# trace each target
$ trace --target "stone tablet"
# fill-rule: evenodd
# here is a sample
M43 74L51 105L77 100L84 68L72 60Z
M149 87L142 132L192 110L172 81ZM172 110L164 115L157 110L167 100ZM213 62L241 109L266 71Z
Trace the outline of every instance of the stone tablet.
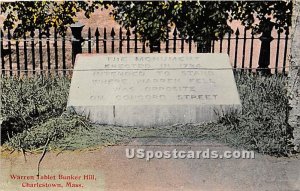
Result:
M86 115L93 122L101 124L109 124L125 126L145 126L143 127L170 125L180 123L195 123L212 121L217 119L218 115L235 108L239 108L241 105L229 59L228 54L157 54L153 53L151 54L83 54L77 55L69 94L68 105L68 110L74 110L79 114Z

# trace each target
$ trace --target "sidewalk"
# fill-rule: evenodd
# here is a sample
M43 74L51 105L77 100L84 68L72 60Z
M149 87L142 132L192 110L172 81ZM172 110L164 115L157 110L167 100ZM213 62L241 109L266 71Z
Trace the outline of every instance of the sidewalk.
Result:
M72 152L68 151L62 153L58 155L54 153L47 153L41 165L40 174L62 174L82 175L87 173L94 174L97 178L95 182L87 181L82 181L83 187L72 190L96 191L101 190L138 190L148 190L177 191L175 190L220 191L300 191L300 159L296 157L290 158L279 158L255 154L255 159L153 159L149 161L142 159L135 158L131 159L126 158L125 151L126 148L142 148L146 150L163 151L175 149L187 151L191 150L195 151L208 149L212 150L216 150L220 152L233 149L226 146L211 142L201 142L176 140L171 138L144 138L135 140L127 146L113 146L91 151ZM9 177L11 174L36 175L36 168L40 155L29 155L26 163L21 155L16 158L10 157L2 160L1 173L2 175L1 180L1 190L10 191L10 189L17 188L24 180L20 181L13 180ZM64 187L64 189L49 189L52 190L67 190L70 188ZM30 188L27 190L44 190ZM18 189L19 191L26 190L26 188Z

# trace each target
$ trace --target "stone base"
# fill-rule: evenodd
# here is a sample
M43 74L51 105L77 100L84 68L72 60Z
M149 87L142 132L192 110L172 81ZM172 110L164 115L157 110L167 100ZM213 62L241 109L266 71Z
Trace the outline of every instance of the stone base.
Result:
M130 126L149 127L153 127L171 125L176 124L197 123L215 121L221 116L227 113L234 112L238 112L242 109L240 105L230 105L217 106L209 105L143 105L145 106L137 105L117 105L115 106L86 106L68 107L68 110L74 110L78 114L83 115L88 117L92 122L100 124L107 124L121 126Z

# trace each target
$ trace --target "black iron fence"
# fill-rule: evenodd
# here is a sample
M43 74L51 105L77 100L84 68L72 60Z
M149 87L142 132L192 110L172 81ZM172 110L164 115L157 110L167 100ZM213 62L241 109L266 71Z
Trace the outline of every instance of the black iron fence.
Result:
M36 30L18 39L13 39L10 31L1 31L0 37L1 47L1 67L3 75L29 75L53 73L67 75L71 73L73 67L75 55L78 53L140 53L157 52L162 53L195 53L200 52L227 53L230 57L233 69L247 71L265 70L275 74L280 73L287 74L289 51L289 31L287 30L281 33L274 30L270 35L256 35L250 30L243 29L241 30L237 28L233 33L228 33L210 41L208 50L203 50L203 46L196 42L191 37L183 38L175 28L167 32L167 40L153 44L142 40L133 30L121 28L117 30L104 28L89 29L86 35L82 37L81 30L76 30L72 29L73 35L69 31L64 37L58 34L55 27L44 32Z

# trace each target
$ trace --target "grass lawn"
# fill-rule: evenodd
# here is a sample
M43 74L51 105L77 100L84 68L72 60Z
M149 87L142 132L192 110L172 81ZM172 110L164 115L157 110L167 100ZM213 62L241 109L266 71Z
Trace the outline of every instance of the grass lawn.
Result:
M24 151L38 152L44 149L45 145L52 149L65 150L85 149L95 147L127 143L135 137L147 137L151 136L168 137L176 137L181 139L212 140L227 144L234 147L247 149L270 155L283 156L290 154L292 147L289 141L292 135L292 130L287 123L287 119L289 108L287 91L285 85L286 81L286 77L282 76L271 76L267 77L249 74L236 73L235 76L243 107L241 113L237 113L233 112L221 117L218 121L213 123L193 124L179 124L172 126L150 128L106 126L93 124L83 117L65 112L70 82L69 78L57 77L47 77L25 78L21 79L17 78L2 78L1 85L2 89L1 100L2 98L1 115L1 143L3 148Z

